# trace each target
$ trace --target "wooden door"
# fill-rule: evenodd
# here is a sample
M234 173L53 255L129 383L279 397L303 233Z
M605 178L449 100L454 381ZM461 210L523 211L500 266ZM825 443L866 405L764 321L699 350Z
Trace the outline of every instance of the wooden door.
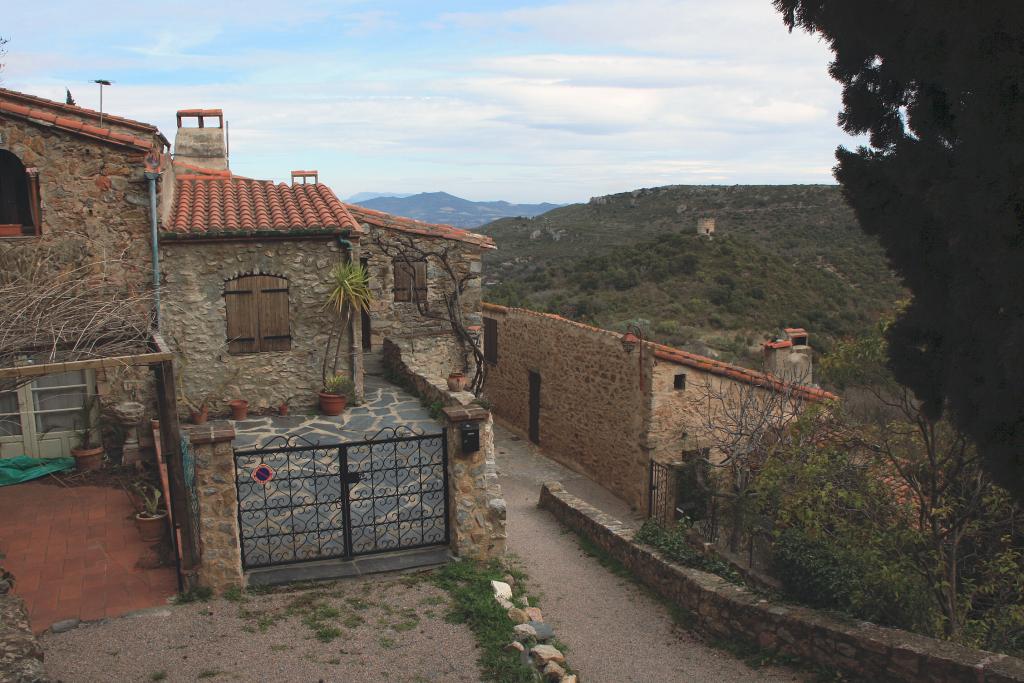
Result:
M539 425L540 415L541 377L539 373L530 370L529 375L529 437L532 442L536 444L540 443Z
M361 333L362 349L365 351L372 351L372 337L371 320L368 310L361 310ZM363 258L361 261L362 268L368 273L368 259Z

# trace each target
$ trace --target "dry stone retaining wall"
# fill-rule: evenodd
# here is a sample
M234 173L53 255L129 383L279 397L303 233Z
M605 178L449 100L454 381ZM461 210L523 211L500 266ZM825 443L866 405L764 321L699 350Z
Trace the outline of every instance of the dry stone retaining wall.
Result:
M43 651L38 641L33 634L27 612L23 600L15 595L0 590L0 681L15 683L44 683L49 680L43 666Z
M656 550L633 542L634 530L565 491L556 481L542 486L539 504L565 525L595 543L632 572L634 576L669 601L693 614L698 629L717 637L748 642L833 669L840 670L860 680L1002 683L1024 682L1024 661L1012 657L981 651L903 631L840 618L807 608L769 602L716 576L673 563Z

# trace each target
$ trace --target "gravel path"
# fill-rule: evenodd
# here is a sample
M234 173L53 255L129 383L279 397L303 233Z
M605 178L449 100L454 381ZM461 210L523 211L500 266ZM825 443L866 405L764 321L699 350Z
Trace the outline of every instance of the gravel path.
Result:
M536 508L541 482L560 480L567 490L624 522L641 522L623 502L587 479L540 455L539 450L497 424L495 428L497 462L502 488L508 508L508 548L522 560L529 577L531 592L540 594L545 620L553 625L558 638L569 646L568 659L586 683L717 681L804 681L805 675L778 666L754 670L727 653L702 644L698 636L675 626L666 608L652 596L627 579L615 575L581 550L574 535L561 526L548 512Z
M299 683L325 681L390 683L479 682L474 638L466 626L445 623L448 595L416 575L391 575L326 583L299 589L280 589L266 594L248 595L239 603L221 599L175 606L80 627L61 634L43 636L46 669L55 682L231 681Z

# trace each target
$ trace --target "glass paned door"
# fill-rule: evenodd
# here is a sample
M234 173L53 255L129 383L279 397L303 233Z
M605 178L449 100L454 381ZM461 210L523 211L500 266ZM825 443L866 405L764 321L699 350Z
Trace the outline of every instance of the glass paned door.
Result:
M98 416L92 410L87 416L82 412L94 390L92 371L75 371L44 376L16 390L0 393L0 457L27 455L38 457L65 457L80 441L79 429L86 418L94 424Z

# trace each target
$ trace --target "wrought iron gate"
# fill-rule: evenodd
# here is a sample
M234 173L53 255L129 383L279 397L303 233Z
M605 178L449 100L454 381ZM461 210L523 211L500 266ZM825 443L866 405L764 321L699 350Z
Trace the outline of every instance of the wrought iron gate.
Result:
M675 521L676 517L675 510L675 501L674 480L672 468L668 465L651 460L649 467L649 483L648 516L663 525L668 525Z
M277 437L261 447L235 451L236 480L243 567L250 568L336 558L345 559L367 554L449 544L448 509L447 442L445 432L423 435L404 428L389 428L364 441L316 445L300 436Z

